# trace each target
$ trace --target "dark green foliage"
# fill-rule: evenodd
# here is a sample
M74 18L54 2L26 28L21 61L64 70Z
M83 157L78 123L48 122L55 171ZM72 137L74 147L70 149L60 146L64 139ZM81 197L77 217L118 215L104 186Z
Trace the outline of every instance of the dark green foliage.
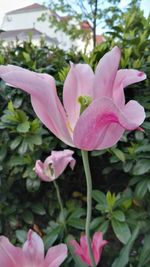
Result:
M0 147L0 232L8 236L16 245L24 242L27 232L30 227L34 229L43 236L46 248L63 240L69 241L70 234L79 240L80 234L85 231L86 189L83 169L79 150L75 150L75 155L77 163L74 173L68 169L58 180L65 208L66 230L64 226L62 214L60 213L55 191L52 183L41 183L33 170L37 158L43 160L54 149L59 150L67 147L61 142L42 125L33 112L30 102L29 96L19 90L11 88L0 81L0 128L1 132ZM126 100L136 99L146 108L147 118L142 127L144 131L127 132L119 143L112 148L102 151L94 151L90 153L90 160L93 179L93 220L91 224L91 233L101 230L109 242L105 249L100 266L111 267L149 267L150 263L150 209L149 205L150 189L150 104L149 78L145 81L131 86L126 89ZM120 46L122 50L121 68L135 68L143 71L150 77L149 35L150 29L149 18L145 19L142 12L136 7L130 6L127 12L117 17L116 25L108 22L111 29L107 34L107 41L94 49L90 56L78 54L72 51L67 53L56 48L48 48L42 40L40 48L33 45L31 40L20 45L19 43L6 47L0 44L0 64L15 64L39 72L47 72L55 77L60 98L64 81L69 69L69 61L76 62L86 62L94 68L101 57L116 44ZM74 266L70 256L62 266L79 267L78 258Z

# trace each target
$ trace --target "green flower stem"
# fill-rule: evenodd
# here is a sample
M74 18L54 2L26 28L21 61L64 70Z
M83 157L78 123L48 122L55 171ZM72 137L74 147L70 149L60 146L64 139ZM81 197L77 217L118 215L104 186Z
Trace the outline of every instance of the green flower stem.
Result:
M93 254L91 245L90 234L90 226L92 210L92 182L90 168L89 166L88 153L87 151L81 150L82 157L84 169L86 178L87 186L87 209L86 226L86 233L88 249L89 255L92 263L92 267L96 267L96 265Z
M60 193L59 187L56 181L54 179L53 183L56 190L57 197L61 212L63 220L64 228L66 232L67 228L66 230L66 224L64 212L63 204Z

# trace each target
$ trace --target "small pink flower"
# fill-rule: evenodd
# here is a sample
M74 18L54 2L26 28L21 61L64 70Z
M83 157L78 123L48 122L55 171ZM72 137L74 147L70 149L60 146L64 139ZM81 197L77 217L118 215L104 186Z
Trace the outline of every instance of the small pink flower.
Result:
M27 238L27 240L24 244L22 249L18 247L13 246L6 237L2 236L0 236L0 267L52 267L56 267L60 266L67 256L67 247L65 244L61 244L54 246L50 248L49 249L45 257L44 256L44 247L42 239L35 232L31 230L29 230Z
M37 160L34 169L36 173L43 181L50 182L54 180L60 176L63 172L67 166L69 164L72 170L74 167L76 162L74 158L71 156L75 153L71 150L65 149L67 150L59 151L52 151L51 155L45 159L44 164L41 160Z
M108 148L112 146L118 142L126 130L135 130L141 125L145 118L144 108L137 102L132 100L125 104L124 88L131 84L145 80L147 76L142 72L132 69L122 69L118 70L121 54L119 47L114 47L112 50L104 55L99 62L94 73L90 66L86 64L72 64L64 84L63 93L63 106L58 97L54 80L52 76L45 74L36 73L13 65L4 66L0 66L0 76L5 82L13 87L20 88L31 95L31 101L34 111L46 127L61 140L70 146L85 150L98 150ZM81 100L85 106L82 108Z
M85 235L80 237L80 246L75 240L71 240L70 243L74 248L74 253L80 257L83 262L89 266L92 266L88 251L87 243L87 239ZM97 265L100 260L103 248L108 242L105 240L103 240L103 236L101 232L96 232L93 237L93 239L91 245L95 261L95 262Z

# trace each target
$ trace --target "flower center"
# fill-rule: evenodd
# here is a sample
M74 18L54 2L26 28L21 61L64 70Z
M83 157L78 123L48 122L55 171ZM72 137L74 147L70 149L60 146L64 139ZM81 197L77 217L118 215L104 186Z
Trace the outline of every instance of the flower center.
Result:
M87 107L92 103L92 97L90 96L79 96L78 99L78 101L80 105L80 114L82 114Z
M52 166L52 163L48 164L48 165L44 170L44 174L49 177L52 177L54 174L54 170Z

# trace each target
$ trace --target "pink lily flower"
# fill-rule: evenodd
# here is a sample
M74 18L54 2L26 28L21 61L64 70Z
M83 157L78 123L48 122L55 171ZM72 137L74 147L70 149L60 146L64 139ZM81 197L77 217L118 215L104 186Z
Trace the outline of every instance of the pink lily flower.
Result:
M45 159L44 164L41 160L37 160L34 169L37 175L44 181L50 182L54 180L60 176L63 172L67 166L69 164L72 170L73 170L76 162L74 158L71 156L75 153L71 150L67 150L67 149L63 151L52 151L51 155Z
M21 248L13 246L5 236L0 236L0 266L3 267L52 267L56 267L60 266L67 256L67 247L65 244L61 244L54 246L50 248L49 249L45 257L44 256L44 247L43 242L39 235L37 235L34 231L30 230L29 230L27 238L27 241L24 243L23 248Z
M74 248L74 253L80 257L83 262L89 266L92 266L92 264L89 256L87 242L85 234L84 236L81 236L80 240L80 244L77 243L76 240L71 240L70 243ZM103 240L103 236L101 232L96 232L93 237L93 239L91 245L93 253L94 258L96 265L99 263L101 256L103 248L108 242L105 240Z
M55 84L53 77L47 74L40 74L15 66L10 65L6 66L0 66L0 76L5 82L13 87L19 88L25 91L31 95L31 101L34 111L43 123L51 132L68 145L85 150L98 150L107 148L116 144L122 136L125 130L135 130L141 125L145 118L145 113L143 107L137 102L132 100L125 104L124 87L129 85L146 79L146 75L142 72L132 69L122 69L118 70L121 54L119 47L114 47L111 51L105 54L99 62L96 68L95 74L89 65L85 64L79 64L75 65L71 63L71 67L64 84L63 95L63 100L64 108L57 95Z

